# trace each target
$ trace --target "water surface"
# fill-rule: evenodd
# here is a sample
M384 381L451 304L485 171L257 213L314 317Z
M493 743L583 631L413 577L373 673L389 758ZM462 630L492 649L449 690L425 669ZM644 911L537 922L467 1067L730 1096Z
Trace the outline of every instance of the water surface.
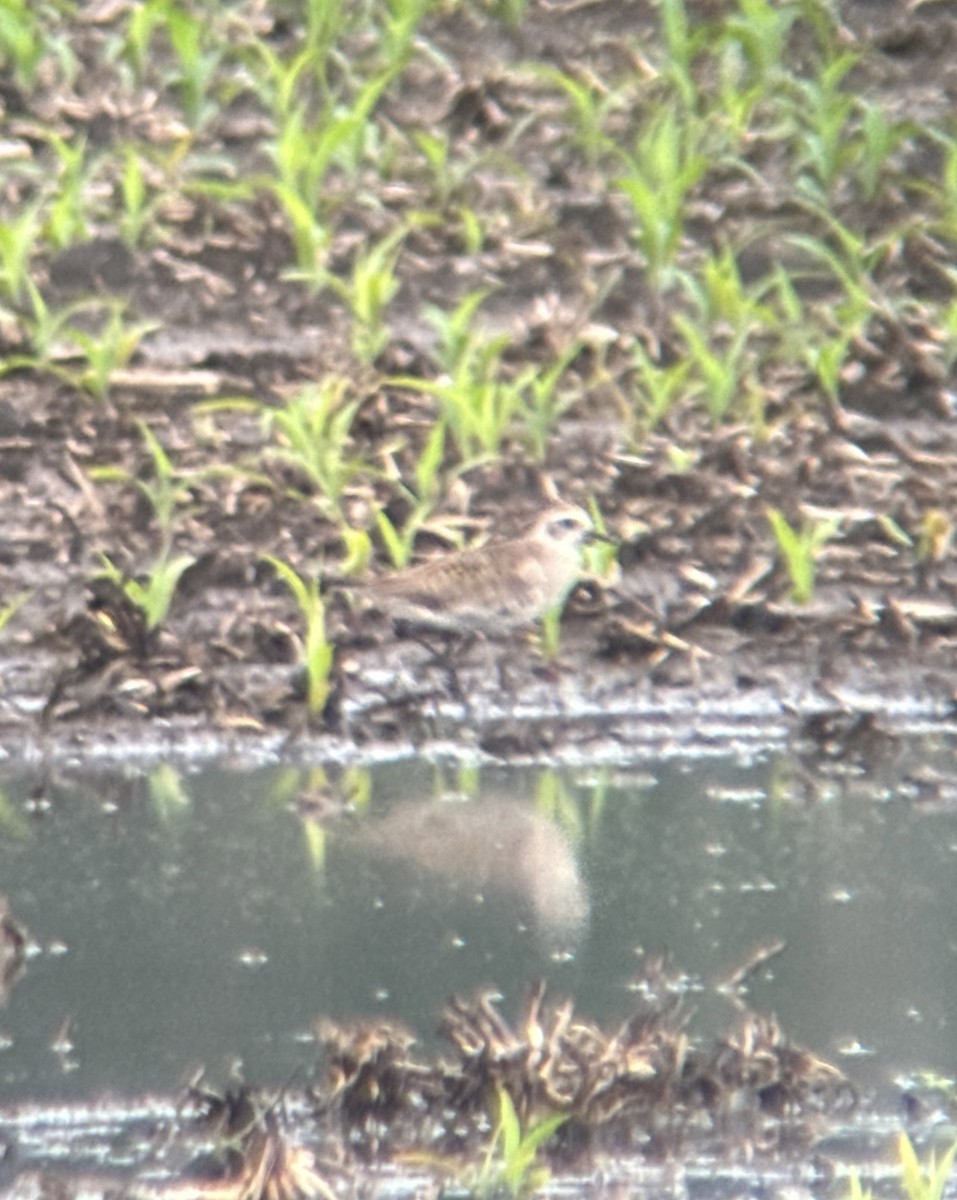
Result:
M126 771L118 774L8 777L0 817L0 889L35 946L0 1010L0 1088L5 1099L47 1099L176 1088L202 1066L215 1084L240 1075L255 1083L280 1082L315 1061L314 1031L318 1018L388 1014L430 1040L445 997L486 985L502 991L508 1007L531 977L545 974L555 995L572 995L584 1014L608 1022L624 1017L642 954L665 954L686 978L696 1031L705 1036L734 1027L735 999L715 986L762 948L781 948L747 979L746 1003L777 1016L788 1035L838 1064L863 1086L887 1086L900 1073L926 1067L957 1074L953 997L957 992L957 941L953 929L957 810L940 787L930 795L901 771L829 770L771 753L747 763L731 757L648 763L639 771L558 774L540 769L451 770L412 761L334 773L283 768ZM952 747L922 747L924 773L950 770Z

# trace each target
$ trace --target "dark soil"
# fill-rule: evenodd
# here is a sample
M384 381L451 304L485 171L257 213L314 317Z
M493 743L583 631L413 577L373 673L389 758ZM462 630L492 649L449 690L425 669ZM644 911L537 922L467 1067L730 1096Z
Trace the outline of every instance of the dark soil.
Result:
M293 259L288 233L273 203L225 204L197 195L165 210L154 242L129 250L106 221L84 242L35 264L48 302L120 294L130 315L158 326L102 401L49 373L23 368L0 377L0 599L27 598L2 634L0 747L14 758L45 752L215 751L236 742L354 754L354 746L464 741L496 756L630 756L650 741L782 735L792 723L843 713L872 714L886 726L952 722L957 641L957 566L950 537L957 473L954 376L920 316L875 322L846 364L839 402L824 400L808 377L768 373L763 421L714 427L688 406L638 440L626 414L633 341L670 353L670 325L635 256L620 203L567 143L551 143L548 122L521 120L552 101L511 67L534 58L585 71L617 65L624 35L653 37L657 18L645 3L532 5L520 34L460 8L429 25L443 58L425 58L388 99L384 116L395 125L432 125L491 152L504 145L530 174L521 184L496 171L494 154L468 183L469 198L490 229L481 253L466 253L451 224L420 228L401 255L402 287L388 314L393 338L373 368L358 369L348 351L346 312L329 291L314 295L282 275ZM610 331L604 370L586 349L573 366L583 397L558 424L543 464L516 442L500 460L460 474L441 506L472 527L510 532L553 486L566 499L594 497L620 544L620 573L581 585L567 609L559 661L550 664L525 640L477 645L457 668L465 705L450 692L447 670L382 624L357 628L343 605L331 601L330 628L339 644L334 694L322 717L309 718L304 706L299 612L261 557L275 554L307 572L336 572L344 546L311 486L277 458L259 412L200 403L241 395L269 408L300 383L347 372L360 405L352 436L363 457L407 473L435 415L430 399L388 383L393 374L435 376L434 334L420 316L424 302L450 309L474 287L497 287L485 310L493 328L509 331L520 361L547 361L585 327ZM957 89L954 5L844 4L842 37L866 54L854 85L925 122L945 119ZM164 98L132 111L117 104L118 79L94 63L110 14L78 20L76 52L89 69L60 91L5 94L9 135L30 146L30 121L40 120L112 145L131 132L163 146ZM147 423L180 471L172 549L195 557L162 628L151 633L116 587L96 578L104 553L133 576L153 563L161 546L153 511L131 482L92 482L91 470L111 466L149 483L154 469L139 424ZM804 221L777 187L770 155L761 188L732 179L697 197L689 223L693 245L718 246L751 228L755 270L782 250L768 230ZM773 506L795 523L820 510L842 517L839 533L822 552L813 603L793 605L766 518ZM331 258L346 273L356 246L387 231L392 215L420 202L371 175L343 200ZM952 288L931 244L917 238L881 267L881 286L923 295ZM258 119L238 104L208 125L206 148L252 168L262 150ZM372 529L380 505L401 524L404 504L383 480L367 479L344 494L349 520ZM903 201L890 190L870 215L876 229ZM23 352L16 328L0 329L0 351ZM911 537L911 548L896 541L889 520ZM419 550L441 548L426 529Z

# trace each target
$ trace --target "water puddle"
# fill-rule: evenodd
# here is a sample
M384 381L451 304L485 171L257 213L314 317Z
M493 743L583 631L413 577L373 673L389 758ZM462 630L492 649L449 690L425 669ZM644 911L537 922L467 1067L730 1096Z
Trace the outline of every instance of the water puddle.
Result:
M957 828L952 744L923 742L901 748L872 771L840 755L774 753L647 762L640 770L473 769L411 761L359 768L216 767L7 777L0 806L0 882L13 928L26 931L25 956L8 947L0 1021L0 1088L7 1106L174 1093L202 1069L211 1085L281 1084L312 1069L324 1018L387 1017L405 1023L427 1049L437 1048L436 1017L448 997L495 989L514 1018L534 977L600 1025L619 1023L632 1007L641 966L663 955L683 982L695 1038L727 1034L745 1007L777 1018L788 1037L840 1068L870 1102L899 1104L902 1077L957 1075L957 944L952 927Z

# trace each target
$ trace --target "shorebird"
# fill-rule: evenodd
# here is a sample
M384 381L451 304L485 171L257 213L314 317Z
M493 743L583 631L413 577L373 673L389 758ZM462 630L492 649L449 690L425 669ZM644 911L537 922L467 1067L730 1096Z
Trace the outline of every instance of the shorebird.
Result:
M559 504L544 510L525 534L511 539L489 542L479 547L441 556L369 583L361 591L372 607L389 615L397 622L423 632L434 631L445 635L507 632L532 623L562 603L581 575L580 549L587 539L610 540L595 531L589 515L579 506Z

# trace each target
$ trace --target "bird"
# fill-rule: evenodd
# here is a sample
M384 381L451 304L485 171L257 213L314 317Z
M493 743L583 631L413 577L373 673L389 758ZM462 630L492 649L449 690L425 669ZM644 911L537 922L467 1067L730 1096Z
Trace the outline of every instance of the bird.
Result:
M433 558L367 584L361 591L371 607L386 614L402 626L449 635L508 632L533 623L562 603L582 574L580 551L586 540L612 540L597 532L587 512L579 506L561 503L543 510L524 534Z

